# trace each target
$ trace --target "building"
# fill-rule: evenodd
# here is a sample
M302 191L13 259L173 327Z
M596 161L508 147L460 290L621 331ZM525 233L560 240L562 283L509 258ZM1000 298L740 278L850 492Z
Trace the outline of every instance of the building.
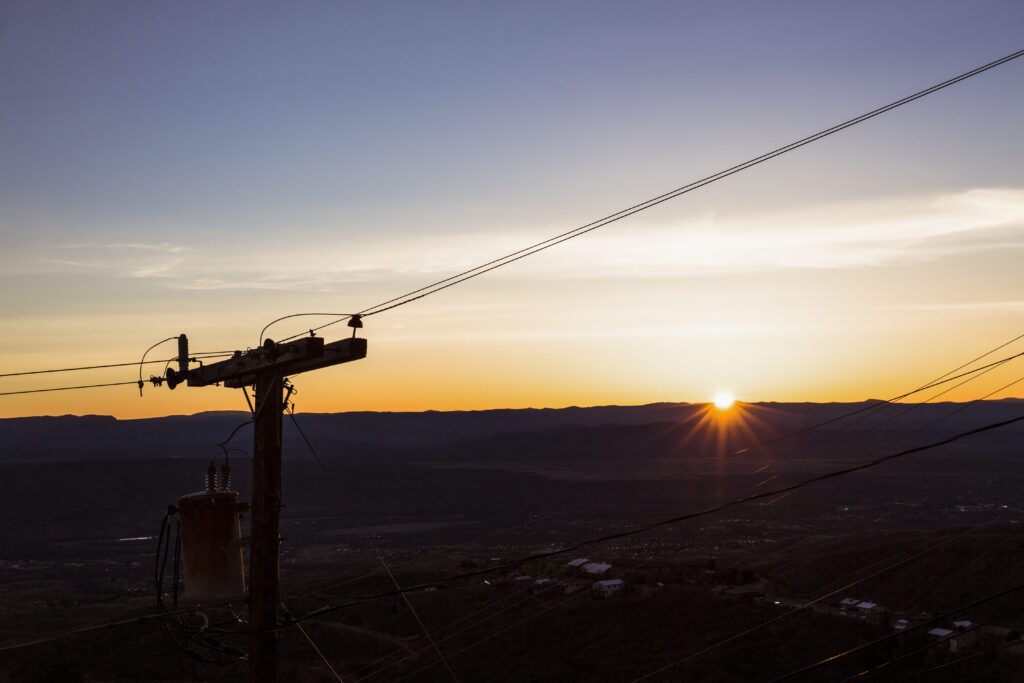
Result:
M860 600L855 598L843 598L838 604L843 608L855 608L860 602Z
M605 580L597 581L592 584L592 588L593 592L601 597L608 597L619 592L624 588L625 582L620 579Z
M578 558L568 562L565 566L578 568L590 561L588 558Z
M594 574L598 575L603 574L611 568L610 564L598 562L588 562L581 567L583 571L589 574Z
M880 611L879 607L876 603L864 601L857 604L856 607L858 610L864 613L875 613Z
M902 618L895 621L893 625L894 630L901 631L906 630L910 625L909 619Z

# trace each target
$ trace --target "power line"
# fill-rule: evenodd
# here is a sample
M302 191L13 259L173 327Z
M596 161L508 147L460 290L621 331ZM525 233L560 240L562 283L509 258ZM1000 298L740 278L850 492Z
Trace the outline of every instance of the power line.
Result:
M139 365L138 361L126 362L96 365L27 371L4 373L0 373L0 378L44 374L114 368L131 366L134 367ZM208 358L229 356L234 353L230 351L216 351L214 352L207 352L190 354L191 357L204 359ZM144 361L144 364L158 364L176 360L177 356L167 359Z
M747 629L740 633L713 644L701 650L657 670L641 678L635 679L636 683L705 654L712 650L746 636L785 618L804 611L826 599L848 590L941 548L955 542L980 529L995 523L1000 518L996 517L986 522L976 525L965 532L952 538L941 541L910 556L890 564L872 573L816 598L795 609L771 619L757 626ZM1024 380L1024 376L1008 384L945 415L940 419L945 419L986 398ZM953 373L990 354L1006 345L1006 343L936 378L933 382L940 381ZM370 674L366 674L363 678L374 675L416 655L410 655L374 670ZM459 630L454 634L444 637L441 642L451 639L455 635L471 628L471 626ZM479 621L477 625L494 617L512 607L501 609L497 614ZM881 565L884 560L872 564L868 569ZM485 638L469 646L474 647L489 638ZM457 651L459 653L464 652L468 647ZM428 667L421 667L420 671ZM934 420L931 424L940 420Z
M504 634L544 614L562 606L571 601L586 594L582 591L572 593L567 597L546 607L541 611L526 617L506 627L488 635L473 643L451 653L452 658L460 654L487 641ZM431 667L434 664L429 664L403 675L396 680L396 683Z
M890 641L956 615L964 611L1002 598L1024 589L1024 583L1022 583L963 605L898 632L878 638L858 646L853 647L838 653L819 660L811 664L780 677L773 679L771 683L781 683L829 664L882 643Z
M628 530L578 542L574 545L477 570L465 572L434 581L357 598L342 604L326 606L288 620L276 627L278 629L328 613L374 600L434 587L444 582L460 580L515 567L525 563L569 553L584 547L637 534L656 528L704 516L742 504L800 488L825 480L868 469L894 459L936 448L975 435L1024 421L1024 414L1011 419L989 424L957 434L942 440L891 454L863 464L826 473L779 489L731 500L720 505L658 521ZM171 614L188 614L194 610L183 609L176 612L144 615L71 630L54 635L23 642L0 646L0 652L4 652L56 641L79 634L163 618ZM934 621L993 600L1023 588L1022 584L1015 587L961 607L949 613L935 617ZM844 652L805 668L807 670L863 649L888 638L884 638ZM211 607L231 604L231 600L206 606Z
M780 620L805 610L820 602L841 592L845 591L921 557L995 522L999 518L994 518L986 522L976 525L960 535L933 545L920 552L891 564L873 573L810 601L800 607L726 639L668 665L636 680L640 681L679 665L738 639L768 626ZM930 382L940 381L955 372L979 360L1012 342L1001 345L982 355L939 376ZM503 608L498 612L456 632L443 638L440 642L444 642L457 635L486 621L526 601L521 601L509 607ZM360 678L366 678L375 675L408 659L412 658L421 653L413 653L372 670L369 674L360 674ZM973 404L1024 380L1023 377L1008 384L945 415L939 419L945 419ZM394 656L389 655L380 659L369 667L380 664ZM457 623L473 617L476 613L448 625L443 631ZM983 372L961 383L962 384L970 381L985 373ZM867 569L883 564L884 560L875 563ZM477 611L477 613L484 612L487 608ZM699 467L687 471L698 471ZM871 429L877 428L876 424ZM934 420L931 424L940 420ZM466 648L458 651L463 652ZM933 400L935 396L928 399ZM989 371L995 367L985 371Z
M938 641L929 643L923 646L887 660L870 668L843 679L840 683L845 683L874 674L896 663L946 643L946 641ZM956 637L975 631L1008 618L1024 611L1024 607L1020 607L1004 612L993 618L980 623L975 623L970 627L958 632Z
M992 363L952 377L950 375L966 367L1019 340L1024 338L1024 333L993 348L965 363L958 366L915 389L889 399L868 405L807 427L798 429L782 435L733 452L731 456L741 455L790 438L867 411L874 411L913 395L929 389L976 373L981 374L1023 355L1023 353L1001 359ZM532 517L524 522L481 535L463 542L471 543L516 530L577 509L583 504L578 504L539 516ZM696 473L719 460L716 459L698 466L672 472L657 477L652 481L659 481L683 475ZM365 578L377 575L380 570L375 570L358 577L347 579L312 592L318 593ZM414 558L397 566L413 564L440 553L440 551L434 551L423 556ZM629 484L612 491L611 496L636 488L637 484ZM973 402L974 403L1006 389L1017 382L1013 382ZM967 404L949 415L964 409L972 404ZM928 424L936 422L949 416L944 416Z
M0 396L9 396L39 393L110 387L116 386L133 385L138 386L142 383L158 384L164 380L160 377L148 379L85 385L80 385L0 392ZM218 353L207 356L193 356L189 358L200 358L204 359L234 354L228 353ZM52 371L46 370L22 374L40 374L48 372L61 372L65 369ZM118 367L123 365L140 366L139 362L134 363L118 364L111 367ZM145 364L154 363L167 363L167 359L156 361L144 361ZM89 368L72 368L68 370L93 369Z
M269 328L279 322L289 319L298 317L319 316L343 316L343 320L348 319L353 314L345 313L317 312L306 312L282 316L270 322L261 330L259 338L259 344L262 345L264 335ZM281 341L286 341L295 337L290 337Z
M0 393L0 396L8 396L39 393L63 391L121 386L130 385L138 386L138 381L133 380L131 381L125 381L99 384L59 387L24 390L4 392Z
M0 652L6 652L58 641L77 635L104 630L126 625L141 624L156 619L162 619L172 615L185 615L194 612L195 608L183 609L172 612L162 612L154 614L149 614L108 622L101 624L73 629L52 635L0 646ZM208 605L204 607L212 607L230 604L230 602L223 602Z
M455 683L459 681L450 663L413 605L406 592L402 588L377 545L373 541L359 517L350 510L349 512L359 528L364 538L368 543L415 620ZM330 477L331 474L294 415L294 403L288 413L293 423L300 435L324 473Z
M994 524L1000 517L995 517L960 534L932 545L910 556L889 564L874 572L815 598L789 611L726 638L633 680L632 683L638 683L681 665L725 645L750 635L784 619L807 610L816 604L847 591L865 582L889 572L946 546L950 545L983 528Z
M998 346L967 363L962 365L915 389L893 398L866 406L823 421L753 445L733 452L732 456L744 454L847 418L867 410L874 410L912 395L975 373L982 373L1024 355L1024 353L1009 356L994 362L954 376L949 376L954 372L975 362L1019 339L1024 337L1022 336ZM466 542L474 542L519 529L546 519L578 509L581 505L575 505L538 517L533 517L525 522L482 535ZM656 479L661 480L698 472L718 460L714 460L682 471L671 472ZM379 574L377 570L362 576L345 580L314 592L321 593L325 590ZM967 404L929 424L933 424L983 399L976 399L973 403ZM636 487L635 483L618 488L614 493L619 493ZM1022 380L1017 380L983 397L986 398ZM400 566L417 562L425 558L414 558ZM427 557L438 553L429 553Z
M401 592L411 592L438 585L447 581L454 581L478 576L516 567L523 564L573 552L585 547L623 538L659 528L717 513L736 506L790 492L818 483L873 468L890 461L950 444L966 438L1024 421L1024 414L1010 419L988 424L927 444L907 449L871 460L867 462L818 475L787 486L730 500L704 509L667 518L629 529L578 542L555 550L535 554L519 559L449 576L438 581L428 582L405 588ZM316 609L295 619L299 621L370 601L399 594L395 591L387 591L352 600L338 605L330 605Z
M733 455L743 454L806 433L864 412L874 410L884 405L895 403L917 393L972 375L986 371L991 368L999 366L1024 356L1024 351L965 372L935 380L918 388L895 397L867 405L832 418L824 420L804 428L789 432L781 436L759 442L753 446L735 451Z
M562 243L725 178L807 145L975 76L1023 56L1024 50L1020 50L1003 57L833 126L713 174L551 238L510 253L471 269L462 272L362 310L358 314L366 316L374 315L415 301ZM313 328L309 331L317 331L341 322L347 318L341 318ZM300 336L287 337L284 341Z
M314 640L302 625L297 622L295 625L301 634L306 640L318 656L322 662L336 679L340 683L344 683L343 679L328 659ZM286 615L289 613L287 608L282 601L282 606Z
M1020 642L1020 636L996 646L980 652L953 660L942 664L936 665L906 680L913 680L940 670L958 665L966 661L986 656L1016 644Z

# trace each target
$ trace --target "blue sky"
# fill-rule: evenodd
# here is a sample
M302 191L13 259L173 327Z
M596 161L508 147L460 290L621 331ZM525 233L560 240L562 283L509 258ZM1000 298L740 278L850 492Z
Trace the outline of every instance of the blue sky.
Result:
M3 239L0 353L17 368L132 356L156 339L187 330L203 348L242 346L270 318L298 310L357 309L669 189L1020 48L1024 8L1017 2L427 3L7 3L0 12L0 234ZM989 345L1020 325L1023 166L1024 61L1011 64L878 120L495 275L374 321L386 361L354 373L390 381L400 375L411 390L377 393L361 407L427 408L702 399L725 383L742 398L855 398ZM895 373L877 369L875 352L857 351L872 377L792 383L763 369L810 358L833 369L853 331L859 349L890 345L919 360ZM646 360L596 382L606 322L633 321L629 342ZM185 400L162 398L127 408L120 396L102 395L90 407L127 415L190 411ZM425 343L461 377L446 394L431 394L439 376L415 369ZM83 410L69 397L1 405L6 414ZM931 355L915 352L921 333L967 325L975 336L957 334ZM310 402L323 409L360 407L352 400L311 379ZM682 368L668 379L653 367L697 354L714 356L704 373ZM518 384L502 374L509 353L523 356ZM203 407L225 407L233 398L204 393Z

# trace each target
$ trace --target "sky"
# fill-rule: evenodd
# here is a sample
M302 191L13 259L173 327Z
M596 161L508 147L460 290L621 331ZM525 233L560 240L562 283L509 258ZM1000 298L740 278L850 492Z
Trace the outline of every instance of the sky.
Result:
M7 2L0 13L0 373L134 360L158 340L186 332L195 351L254 347L264 323L288 313L361 309L636 203L1023 48L1024 8L1019 2L688 2L350 3ZM803 149L432 297L366 320L367 360L295 377L299 411L474 409L706 401L724 389L747 401L850 401L899 395L1024 332L1024 134L1023 58ZM127 387L0 397L0 417L48 414L110 414L125 418L244 408L239 391L217 388ZM0 391L132 380L137 370L121 369L0 379ZM1021 369L1010 364L943 397L968 401L1013 381ZM309 317L271 328L270 337L297 333L323 320ZM992 397L1024 396L1024 381ZM171 343L150 357L173 356Z

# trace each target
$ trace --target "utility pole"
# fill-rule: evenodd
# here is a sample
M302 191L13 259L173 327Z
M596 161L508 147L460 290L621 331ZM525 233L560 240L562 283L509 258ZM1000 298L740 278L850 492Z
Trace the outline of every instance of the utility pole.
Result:
M190 386L207 386L218 383L230 388L255 387L254 438L251 513L250 579L249 588L250 635L248 657L251 683L277 683L279 666L277 613L280 602L280 529L282 438L284 403L283 389L285 377L329 366L366 358L367 340L355 337L357 329L363 327L359 316L353 316L348 323L353 329L353 337L326 344L322 338L311 336L281 345L267 339L262 347L244 352L237 351L227 360L193 369L187 369L187 338L179 336L179 366L183 357L186 361L178 371L168 370L166 380L170 389L184 381Z
M250 677L253 683L275 682L277 678L278 656L277 609L280 602L279 576L282 445L283 411L283 377L277 369L267 369L257 375L255 396L257 413L255 417L251 509L251 545L250 552L251 574L249 593L250 627L249 657Z

